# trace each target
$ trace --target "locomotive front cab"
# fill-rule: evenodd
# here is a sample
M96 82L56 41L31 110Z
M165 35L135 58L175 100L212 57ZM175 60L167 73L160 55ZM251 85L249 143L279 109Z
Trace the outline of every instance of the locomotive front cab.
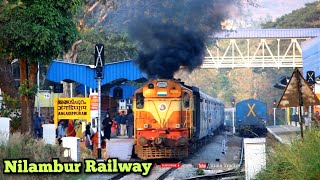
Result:
M238 127L239 135L245 137L252 137L265 136L267 132L266 126L267 112L267 104L259 100L253 99L249 99L239 102L236 106L236 126Z
M188 143L192 133L193 101L192 91L173 80L151 80L141 88L135 92L133 100L133 106L135 122L135 152L139 158L144 159L177 158L183 158L188 156Z

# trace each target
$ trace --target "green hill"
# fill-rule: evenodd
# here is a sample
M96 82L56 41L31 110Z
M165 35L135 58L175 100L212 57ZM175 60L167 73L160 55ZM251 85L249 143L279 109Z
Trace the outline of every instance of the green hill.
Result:
M309 3L303 8L297 9L290 13L279 18L274 22L268 22L262 25L263 28L316 28L320 27L320 1L316 1L318 2Z

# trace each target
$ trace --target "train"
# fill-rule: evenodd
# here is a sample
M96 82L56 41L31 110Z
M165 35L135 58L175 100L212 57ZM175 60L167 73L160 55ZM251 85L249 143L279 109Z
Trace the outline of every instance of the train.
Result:
M197 87L185 85L181 80L169 79L154 79L150 80L134 92L133 101L134 123L134 152L138 158L145 160L152 159L181 159L188 156L192 149L197 148L197 143L211 136L223 126L224 120L224 103L221 101L202 92Z
M239 131L239 136L246 137L254 137L265 136L267 132L266 125L266 121L268 117L267 112L267 104L260 100L254 99L248 99L237 103L236 106L235 114L236 120L236 126L238 133Z

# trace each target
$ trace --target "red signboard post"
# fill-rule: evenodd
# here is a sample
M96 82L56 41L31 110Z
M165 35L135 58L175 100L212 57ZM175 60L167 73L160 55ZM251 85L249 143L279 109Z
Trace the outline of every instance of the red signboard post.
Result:
M94 95L96 94L92 94L91 96L90 94L90 108L91 112L93 110L98 110L98 94Z

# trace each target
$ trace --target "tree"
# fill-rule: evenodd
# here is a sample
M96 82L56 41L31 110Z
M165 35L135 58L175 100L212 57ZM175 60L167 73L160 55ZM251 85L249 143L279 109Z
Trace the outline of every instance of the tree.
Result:
M76 24L73 19L73 15L76 9L81 4L81 0L58 0L54 1L48 0L23 0L21 1L4 1L0 3L2 11L0 11L0 49L2 54L11 55L11 57L18 58L20 66L20 85L19 90L22 115L22 126L21 131L24 133L30 133L32 128L32 117L34 106L34 96L37 91L36 82L36 76L38 69L38 61L42 64L48 63L54 58L61 56L71 47L72 43L76 40L78 33L76 28Z
M81 59L81 63L92 64L93 56L88 58L87 54L92 54L94 51L94 45L91 44L102 43L98 41L104 38L104 33L98 33L104 30L102 22L107 18L109 12L114 9L116 5L114 0L104 1L106 0L82 0L83 4L80 11L75 15L75 19L77 22L77 28L80 34L77 40L72 45L69 51L65 52L63 56L64 61L69 62L75 63L79 63L79 59ZM83 53L79 55L79 52L83 52ZM87 43L92 42L94 43Z
M106 63L115 62L123 60L127 60L133 58L136 54L136 48L133 43L129 41L127 33L110 33L102 32L95 30L91 30L93 31L85 32L81 33L81 43L78 45L77 62L83 64L93 64L94 60L92 55L94 46L96 43L100 43L104 44L105 48L105 54L104 52Z

